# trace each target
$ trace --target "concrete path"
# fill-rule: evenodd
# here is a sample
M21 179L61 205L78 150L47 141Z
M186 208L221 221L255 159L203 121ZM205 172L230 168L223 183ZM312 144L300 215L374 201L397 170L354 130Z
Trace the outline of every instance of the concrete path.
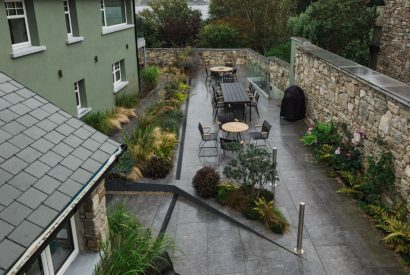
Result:
M228 208L220 206L211 199L206 202L249 226L292 251L296 244L296 234L299 202L306 202L305 228L303 243L304 255L299 257L259 237L241 229L197 206L183 200L179 200L166 233L176 240L176 245L180 250L176 256L181 259L175 263L176 270L182 274L362 274L405 274L394 254L380 242L381 236L370 224L365 214L358 208L353 200L335 192L339 187L335 179L327 176L327 169L311 162L309 153L299 140L306 128L303 122L290 123L279 120L279 101L261 98L259 108L261 119L257 118L256 111L252 115L251 125L259 124L265 119L273 126L269 140L272 145L278 148L278 167L280 180L276 189L276 202L291 224L291 231L284 235L273 234L267 231L257 222L246 220L238 213ZM168 184L174 184L195 196L191 181L196 171L205 165L217 166L217 158L197 158L200 136L197 126L199 122L216 127L215 122L212 117L211 100L212 93L206 89L204 72L200 71L193 80L189 107L181 175L181 179L176 181L173 175L167 178ZM165 206L171 199L163 199L143 198L136 196L128 196L128 204L139 219L148 220L147 225L156 225L163 214ZM230 160L228 155L219 168L222 173L222 167ZM239 68L239 79L245 74L244 68ZM124 199L115 195L115 200Z

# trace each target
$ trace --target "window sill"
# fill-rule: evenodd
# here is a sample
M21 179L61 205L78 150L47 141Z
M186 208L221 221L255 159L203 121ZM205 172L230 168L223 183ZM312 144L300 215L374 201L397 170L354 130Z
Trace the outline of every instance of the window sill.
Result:
M102 30L102 35L106 35L107 34L124 30L132 28L134 28L134 25L132 24L122 24L120 25L116 25L107 27L103 27Z
M20 48L16 49L13 49L11 56L13 58L17 58L23 56L40 52L44 51L48 48L45 46L29 46Z
M78 111L77 118L79 119L87 114L92 111L92 108L82 108L78 109Z
M114 85L114 89L113 92L116 93L118 92L129 84L129 81L125 81Z
M73 37L68 37L66 41L67 46L68 45L80 42L84 40L84 37L79 36L75 36Z

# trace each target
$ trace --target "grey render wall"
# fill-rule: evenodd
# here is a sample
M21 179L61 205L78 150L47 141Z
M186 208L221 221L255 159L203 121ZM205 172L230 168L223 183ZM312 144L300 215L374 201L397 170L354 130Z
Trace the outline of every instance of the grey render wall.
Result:
M409 84L410 84L410 0L390 0L386 2L384 18L385 22L382 31L382 35L380 45L380 51L378 59L377 70L385 74Z
M11 59L12 48L5 8L4 1L0 0L0 70L13 78L18 80L72 115L77 114L73 83L85 78L86 93L88 106L96 110L102 110L113 107L115 102L112 79L112 63L125 59L125 71L127 79L136 78L137 68L134 29L132 28L102 35L100 0L76 0L78 19L79 35L84 37L84 41L69 45L65 44L67 37L63 6L63 1L47 0L34 0L34 7L40 45L48 47L45 51ZM63 77L58 76L58 70L62 70ZM94 61L96 55L99 62Z

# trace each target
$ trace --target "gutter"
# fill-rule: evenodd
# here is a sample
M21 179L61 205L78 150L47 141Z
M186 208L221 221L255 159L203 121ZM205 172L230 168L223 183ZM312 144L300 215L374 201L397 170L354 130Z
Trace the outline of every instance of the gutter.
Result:
M139 92L141 92L141 81L140 74L139 55L138 42L137 27L137 23L135 9L135 0L132 0L132 7L133 13L134 27L135 45L136 54L137 62L137 66L138 84Z
M58 228L62 225L64 221L70 218L72 213L75 212L77 206L84 198L88 193L92 192L97 183L102 179L105 174L112 166L115 162L126 150L127 146L123 144L117 150L104 164L78 193L76 197L72 199L70 203L66 207L60 214L39 237L27 248L25 252L7 273L9 275L13 275L18 273L25 265L30 259L40 253L48 244L49 239Z

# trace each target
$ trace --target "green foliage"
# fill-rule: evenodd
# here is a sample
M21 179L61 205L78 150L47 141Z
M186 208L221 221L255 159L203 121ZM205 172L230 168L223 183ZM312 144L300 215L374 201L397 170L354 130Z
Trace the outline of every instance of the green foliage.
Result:
M118 94L115 97L116 106L119 107L130 108L134 108L138 105L139 101L136 94L130 93L124 93L126 92Z
M197 10L190 9L184 0L152 0L148 3L151 9L146 9L139 14L144 23L144 38L146 39L148 47L184 47L193 43L199 31L201 24L201 13Z
M286 41L288 42L281 43L273 47L264 54L267 56L274 56L279 58L287 62L290 62L291 54L291 43L290 41Z
M117 162L112 169L112 172L117 173L129 173L132 169L135 163L135 161L132 156L132 155L129 151L125 151L120 157Z
M238 158L230 161L227 166L225 166L223 173L227 178L236 180L241 183L243 188L250 188L251 192L255 191L255 187L257 186L261 189L269 182L273 183L277 180L279 180L275 162L270 154L264 150L252 146L243 150L239 151Z
M214 168L210 167L204 167L197 171L192 181L194 188L199 195L204 198L208 198L213 197L216 195L217 189L220 179L220 177L218 173Z
M101 260L94 269L94 274L98 275L119 274L145 274L145 271L149 269L157 270L156 263L164 260L165 253L174 251L174 245L171 239L161 236L156 239L152 238L150 230L143 228L135 218L132 213L128 212L123 205L117 205L114 209L110 209L108 216L109 234L109 238L102 246L102 250L100 254Z
M222 181L217 187L216 197L215 197L218 202L222 204L226 204L227 202L227 200L230 194L238 189L232 182L228 181Z
M158 67L156 66L148 66L141 70L140 74L141 80L145 86L149 88L147 89L151 89L154 88L157 84L159 79L160 71Z
M84 116L82 119L86 124L99 131L104 134L109 134L113 129L108 120L110 115L109 112L98 111L96 112L91 112Z
M264 223L266 227L276 233L284 234L288 230L289 224L286 219L283 215L274 205L273 201L266 201L262 196L255 201L255 205L254 210L258 213L259 217Z
M365 1L349 0L319 0L308 7L306 11L295 17L291 17L288 22L289 27L293 30L293 35L302 36L310 40L315 44L328 50L367 66L368 52L368 47L370 43L370 34L377 16L375 8L371 8L367 7Z
M199 34L199 39L198 46L206 48L237 48L242 47L241 38L240 40L240 35L237 29L228 24L224 23L220 24L209 23L202 28Z
M289 28L287 26L287 21L289 17L295 14L297 4L296 1L282 0L214 0L210 2L209 11L212 21L218 20L235 27L239 30L241 37L243 41L249 40L252 48L262 53L264 53L273 46L283 42L289 40L290 36Z
M337 130L334 124L330 122L331 123L325 122L319 122L318 124L313 127L310 127L307 132L302 138L302 143L303 141L304 145L311 146L316 146L316 144L335 144L339 142L340 138L337 134Z

